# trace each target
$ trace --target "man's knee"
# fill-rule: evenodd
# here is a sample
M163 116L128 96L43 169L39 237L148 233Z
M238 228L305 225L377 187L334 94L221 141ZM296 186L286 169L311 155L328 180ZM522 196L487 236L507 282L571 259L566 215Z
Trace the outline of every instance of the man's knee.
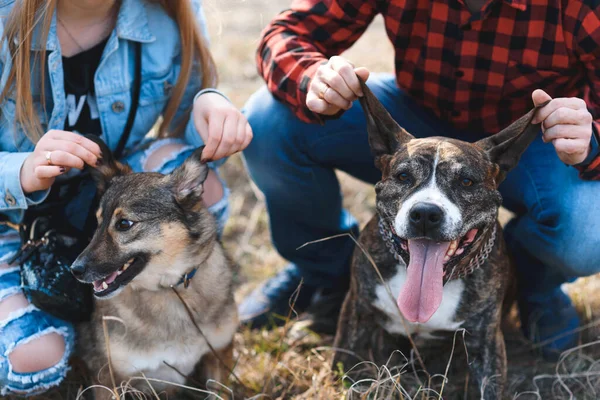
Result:
M572 208L563 206L557 213L556 218L551 221L542 221L539 228L547 245L546 263L552 265L568 277L588 276L600 272L600 265L597 261L600 257L600 239L596 229L589 229L589 222L596 217L582 218L580 214L573 212Z
M252 128L253 132L253 139L248 148L244 150L244 154L248 163L252 166L253 164L266 162L273 157L292 149L295 138L306 124L299 120L286 105L275 99L265 86L258 91L254 93L243 108L243 112Z

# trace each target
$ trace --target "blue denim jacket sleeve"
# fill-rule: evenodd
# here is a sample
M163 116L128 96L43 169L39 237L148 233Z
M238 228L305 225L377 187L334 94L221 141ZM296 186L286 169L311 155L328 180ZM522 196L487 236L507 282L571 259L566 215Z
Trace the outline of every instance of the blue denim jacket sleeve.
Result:
M10 222L17 223L21 221L24 211L29 206L39 204L45 200L50 190L35 192L26 196L21 186L20 179L21 169L25 160L31 153L29 152L17 152L7 151L2 144L4 141L0 139L0 212L9 218ZM2 58L0 61L0 71L2 71L0 82L3 88L8 75L8 68L5 69L6 61L5 55L8 54L6 43L2 43ZM0 121L0 137L13 134L12 130L6 129L7 120ZM4 25L0 21L0 37L4 32Z
M193 75L190 80L180 106L177 116L181 115L189 110L198 96L208 92L214 92L220 94L224 97L227 98L224 94L214 89L205 89L200 91L202 77L199 75ZM204 145L203 141L198 132L195 126L192 113L191 113L185 129L184 140L195 147L198 147ZM201 2L197 0L192 2L196 15L196 19L202 33L208 44L209 40L206 19ZM219 167L227 160L224 157L223 159L209 163L213 167Z
M45 200L49 192L49 190L35 192L27 195L23 192L20 181L20 172L25 159L32 153L28 152L0 152L0 212L5 215L14 223L19 223L22 218L24 210L30 206L39 204ZM6 134L3 129L0 134Z

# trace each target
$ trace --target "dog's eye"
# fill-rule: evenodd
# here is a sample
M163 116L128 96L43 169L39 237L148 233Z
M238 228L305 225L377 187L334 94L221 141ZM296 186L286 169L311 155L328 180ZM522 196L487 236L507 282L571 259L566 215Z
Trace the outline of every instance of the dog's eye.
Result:
M126 231L130 229L134 224L132 221L124 219L121 219L116 222L115 227L118 231Z
M402 172L397 175L397 179L402 182L409 182L410 180L410 176L409 174L405 172Z
M463 178L461 181L461 185L465 187L469 187L473 185L474 182L470 179L466 178Z

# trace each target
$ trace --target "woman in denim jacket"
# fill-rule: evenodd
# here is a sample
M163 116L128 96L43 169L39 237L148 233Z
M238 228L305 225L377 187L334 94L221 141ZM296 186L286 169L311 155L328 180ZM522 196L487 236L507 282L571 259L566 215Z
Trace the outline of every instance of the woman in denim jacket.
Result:
M141 43L142 64L139 103L130 135L125 147L124 160L136 171L170 172L198 147L206 143L203 155L213 168L205 185L204 203L218 219L221 229L226 217L228 191L216 174L217 161L246 147L253 136L245 118L218 92L211 88L215 82L214 64L206 45L205 22L199 0L0 0L0 28L2 32L2 48L0 52L0 109L0 213L12 223L18 224L27 208L43 203L53 183L68 180L86 165L95 166L101 156L99 146L79 134L98 134L113 152L124 130L132 102L132 88L135 72L135 42ZM20 288L19 267L6 263L20 248L18 232L5 225L0 227L0 396L12 394L35 394L59 384L68 370L67 362L73 348L74 332L71 325L45 313L29 303ZM160 116L162 120L156 139L147 138Z

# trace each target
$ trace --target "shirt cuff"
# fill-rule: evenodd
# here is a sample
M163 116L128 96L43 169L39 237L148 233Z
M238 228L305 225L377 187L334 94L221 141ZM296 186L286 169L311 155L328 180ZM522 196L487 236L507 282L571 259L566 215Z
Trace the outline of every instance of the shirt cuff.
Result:
M594 122L592 125L591 147L590 153L585 160L578 164L574 165L575 167L582 168L586 167L594 161L600 154L600 141L596 123Z

